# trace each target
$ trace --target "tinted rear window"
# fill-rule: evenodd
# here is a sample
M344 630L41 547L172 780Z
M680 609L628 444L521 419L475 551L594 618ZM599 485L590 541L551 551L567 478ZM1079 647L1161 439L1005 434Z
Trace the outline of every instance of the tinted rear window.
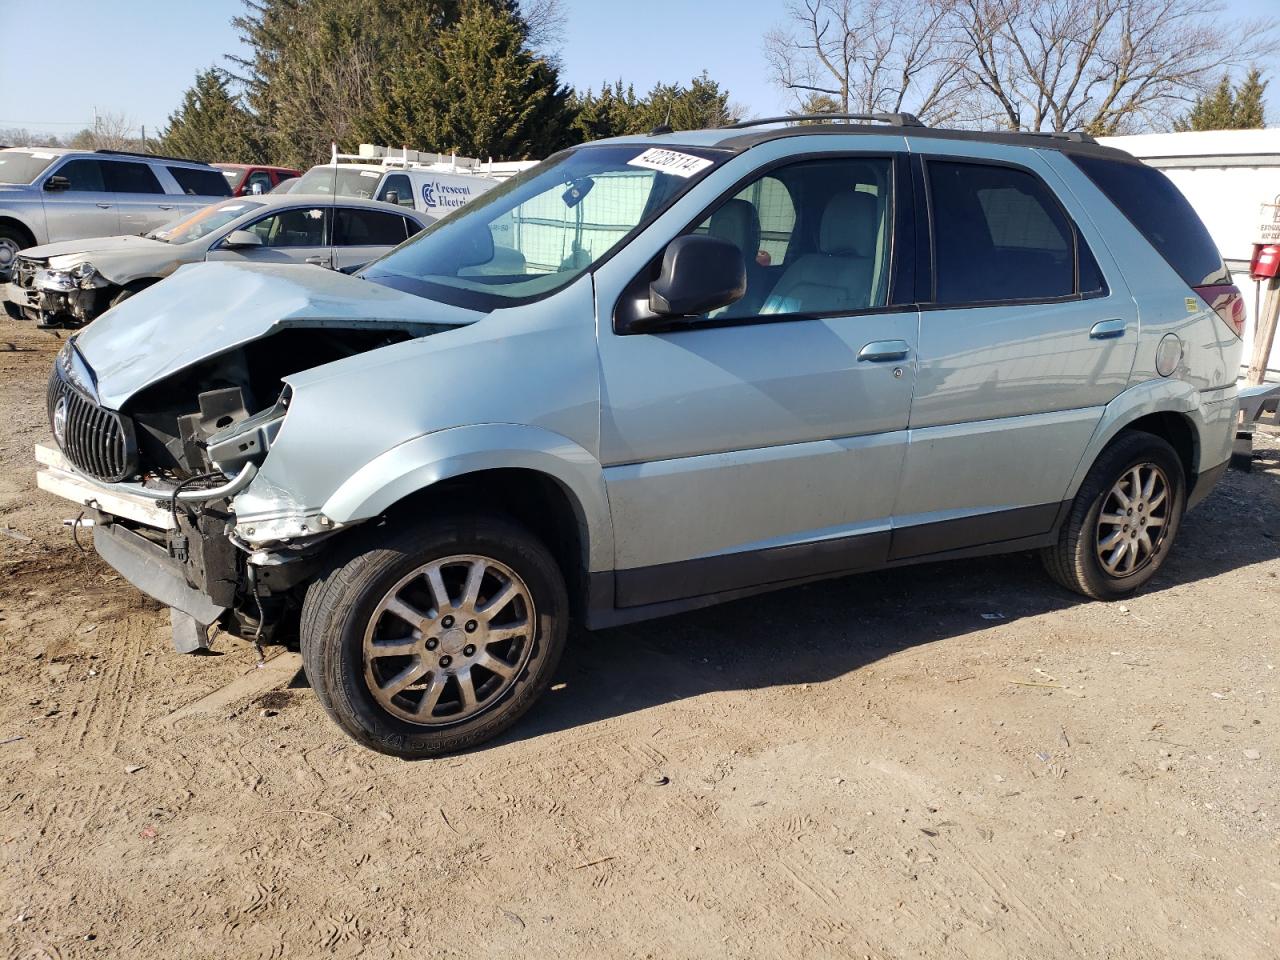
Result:
M170 166L168 170L184 193L188 195L221 197L231 195L231 188L227 177L219 171Z
M145 163L111 160L101 161L107 188L110 192L144 194L163 194L164 190L149 166Z
M1189 286L1230 282L1229 273L1210 235L1189 203L1172 182L1158 170L1141 164L1074 155L1072 159L1144 236Z
M1076 243L1073 228L1048 189L1034 174L1014 168L967 162L929 161L927 167L934 233L936 301L943 304L1012 301L1046 301L1076 294ZM1086 278L1092 292L1101 281L1095 276Z

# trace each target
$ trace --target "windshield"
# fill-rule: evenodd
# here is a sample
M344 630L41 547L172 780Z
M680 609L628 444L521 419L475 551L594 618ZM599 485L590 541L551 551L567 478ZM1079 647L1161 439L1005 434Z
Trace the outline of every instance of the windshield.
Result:
M0 152L0 183L11 184L30 184L57 158L56 154L38 151L18 151L6 150Z
M237 188L248 170L231 168L223 168L221 171L223 176L227 179L228 183L233 191Z
M263 204L241 199L205 207L194 214L168 223L145 235L149 238L177 244L195 241L213 232L250 211L260 208Z
M728 155L722 152L691 148L650 149L637 145L586 146L556 157L485 193L361 272L360 276L407 292L474 309L489 310L542 297L564 286L590 268L627 237L653 219L670 202Z
M331 165L322 165L311 169L301 177L291 191L300 194L320 194L371 199L382 174L381 170L364 169L349 167L335 167Z

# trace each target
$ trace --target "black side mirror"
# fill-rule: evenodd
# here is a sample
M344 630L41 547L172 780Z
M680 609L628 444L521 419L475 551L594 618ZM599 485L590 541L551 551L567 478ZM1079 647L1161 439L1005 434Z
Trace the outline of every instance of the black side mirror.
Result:
M388 190L382 198L384 202L395 205L399 204L400 200L398 192L395 190Z
M57 192L69 190L71 186L70 180L67 177L59 175L53 175L46 179L43 189L48 192Z
M649 285L649 308L653 313L663 317L695 316L734 303L746 293L746 270L742 253L736 245L723 239L706 235L687 235L676 238L666 248L659 277Z

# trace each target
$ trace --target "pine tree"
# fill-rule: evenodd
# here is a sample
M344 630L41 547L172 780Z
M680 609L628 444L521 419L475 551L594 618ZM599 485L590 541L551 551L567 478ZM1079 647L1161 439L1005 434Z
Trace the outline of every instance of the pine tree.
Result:
M1268 81L1263 79L1261 69L1252 66L1242 83L1236 90L1235 97L1234 125L1238 129L1262 128L1266 126L1264 99Z
M1197 98L1190 112L1184 117L1174 122L1174 129L1179 132L1259 128L1265 126L1263 99L1268 82L1262 79L1261 69L1255 67L1250 69L1243 82L1233 89L1229 76L1224 75L1216 87L1210 92Z
M160 152L205 161L242 162L261 162L262 154L252 135L253 120L236 96L231 93L226 76L216 67L197 73L195 84L187 90L179 107L169 118L167 127L159 134Z

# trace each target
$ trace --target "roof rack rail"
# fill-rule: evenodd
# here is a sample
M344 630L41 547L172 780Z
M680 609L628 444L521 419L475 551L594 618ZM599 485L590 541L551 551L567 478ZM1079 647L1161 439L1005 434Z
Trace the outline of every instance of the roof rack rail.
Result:
M1097 143L1096 139L1091 135L1082 131L1014 131L1023 135L1065 140L1070 142L1089 143Z
M198 164L208 166L208 162L203 160L194 160L190 158L163 155L133 151L109 149L95 149L93 153L118 156L135 157Z
M879 122L898 127L922 127L926 126L917 117L909 113L819 113L815 114L802 114L744 120L727 125L726 129L736 129L776 123L789 123L799 121L822 121L826 120L865 121Z

